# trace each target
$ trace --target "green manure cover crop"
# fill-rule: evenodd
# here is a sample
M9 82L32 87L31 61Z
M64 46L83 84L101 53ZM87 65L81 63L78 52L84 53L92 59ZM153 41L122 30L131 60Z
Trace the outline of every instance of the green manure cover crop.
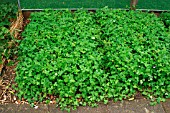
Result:
M167 28L169 28L170 31L170 12L163 12L165 13L161 13L160 16L160 17L164 23Z
M139 91L151 100L153 104L161 102L170 97L170 35L166 32L167 30L164 26L163 22L153 14L150 14L137 11L132 11L112 10L105 8L96 11L96 13L88 12L84 10L78 10L73 13L69 10L61 11L55 11L47 10L40 12L32 13L30 20L32 21L27 26L22 34L23 38L19 47L18 58L19 62L16 69L16 76L15 80L17 84L15 88L18 92L17 96L21 99L23 98L33 105L34 102L39 102L46 101L48 104L50 101L50 95L56 96L56 102L59 107L66 110L75 109L79 106L84 106L89 105L93 107L97 106L98 101L107 104L109 99L113 99L115 101L133 98L136 92Z

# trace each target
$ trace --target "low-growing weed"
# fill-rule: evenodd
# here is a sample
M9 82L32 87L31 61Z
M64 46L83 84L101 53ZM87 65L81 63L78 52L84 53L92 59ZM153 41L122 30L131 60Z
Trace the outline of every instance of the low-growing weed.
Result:
M164 12L166 13L162 13L161 12L160 17L164 23L167 28L170 27L170 12Z
M16 4L1 4L0 7L0 65L3 65L4 64L4 60L2 59L6 58L4 59L8 59L12 56L10 55L14 53L10 52L13 51L9 48L13 45L9 42L12 40L12 36L10 35L9 30L12 20L14 20L16 18L17 8ZM1 66L0 66L1 69L3 67Z

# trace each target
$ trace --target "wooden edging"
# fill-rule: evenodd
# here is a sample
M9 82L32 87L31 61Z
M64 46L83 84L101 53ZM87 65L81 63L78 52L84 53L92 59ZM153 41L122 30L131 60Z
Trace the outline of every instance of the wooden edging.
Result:
M142 11L155 12L169 12L170 10L163 10L149 9L135 9L138 10ZM44 9L20 9L24 12L28 12L26 11L35 12L46 10ZM57 9L51 9L54 10L65 10L70 9L68 10L74 11L80 9L82 8L56 8ZM83 8L82 9L95 11L100 8ZM125 9L121 8L119 9L122 10L131 10L129 9ZM115 10L120 8L116 8L114 8L116 9L112 8L111 9Z

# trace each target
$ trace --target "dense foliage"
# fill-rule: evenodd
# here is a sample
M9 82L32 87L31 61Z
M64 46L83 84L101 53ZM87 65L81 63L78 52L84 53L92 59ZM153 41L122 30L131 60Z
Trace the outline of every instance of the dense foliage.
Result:
M162 13L161 12L160 17L164 23L166 27L169 27L170 29L170 12L164 12L166 13Z
M11 23L10 24L10 20L16 18L17 6L14 4L1 4L0 7L1 7L0 10L0 28L1 30L0 35L0 39L4 39L6 35L7 34Z
M10 50L8 48L9 44L8 46L8 42L12 39L11 38L9 31L9 28L11 24L11 21L16 18L17 7L16 4L0 4L0 64L2 64L2 53L5 57L9 58L9 54Z
M144 95L145 95L155 102L164 101L164 98L169 98L170 96L170 39L164 27L163 22L153 14L144 13L136 11L109 10L104 8L96 11L96 13L88 12L83 10L79 10L73 13L67 10L65 11L47 11L35 13L32 14L30 19L31 21L22 34L24 38L21 42L19 48L19 62L16 69L17 73L16 79L18 95L19 99L24 98L29 102L32 103L36 101L39 102L46 100L47 103L50 100L49 95L53 95L57 96L56 100L57 104L63 109L75 108L80 105L84 105L97 106L96 102L102 101L106 104L109 99L119 100L132 98L138 90Z

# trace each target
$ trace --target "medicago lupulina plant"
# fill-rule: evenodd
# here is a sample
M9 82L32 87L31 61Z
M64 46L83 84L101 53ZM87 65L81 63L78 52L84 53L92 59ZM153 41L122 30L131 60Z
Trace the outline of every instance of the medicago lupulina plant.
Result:
M79 106L84 106L89 105L94 107L98 105L95 103L103 101L106 105L109 99L114 99L115 101L132 98L135 95L136 91L140 91L144 95L149 98L154 102L164 101L165 99L170 97L170 50L170 38L165 29L162 21L153 14L150 14L137 11L130 11L112 10L105 8L96 11L96 13L88 12L84 10L78 10L73 13L69 10L61 11L52 11L46 10L42 12L33 13L30 18L31 22L27 26L22 34L24 39L20 42L18 58L19 62L16 69L16 73L17 75L15 80L17 84L16 89L18 92L17 97L26 99L29 103L46 101L49 102L48 94L57 96L56 100L57 104L62 109L70 110L70 108L75 109Z
M162 13L161 13L159 17L161 18L164 23L164 24L168 29L169 27L169 33L170 31L170 12L164 12Z

